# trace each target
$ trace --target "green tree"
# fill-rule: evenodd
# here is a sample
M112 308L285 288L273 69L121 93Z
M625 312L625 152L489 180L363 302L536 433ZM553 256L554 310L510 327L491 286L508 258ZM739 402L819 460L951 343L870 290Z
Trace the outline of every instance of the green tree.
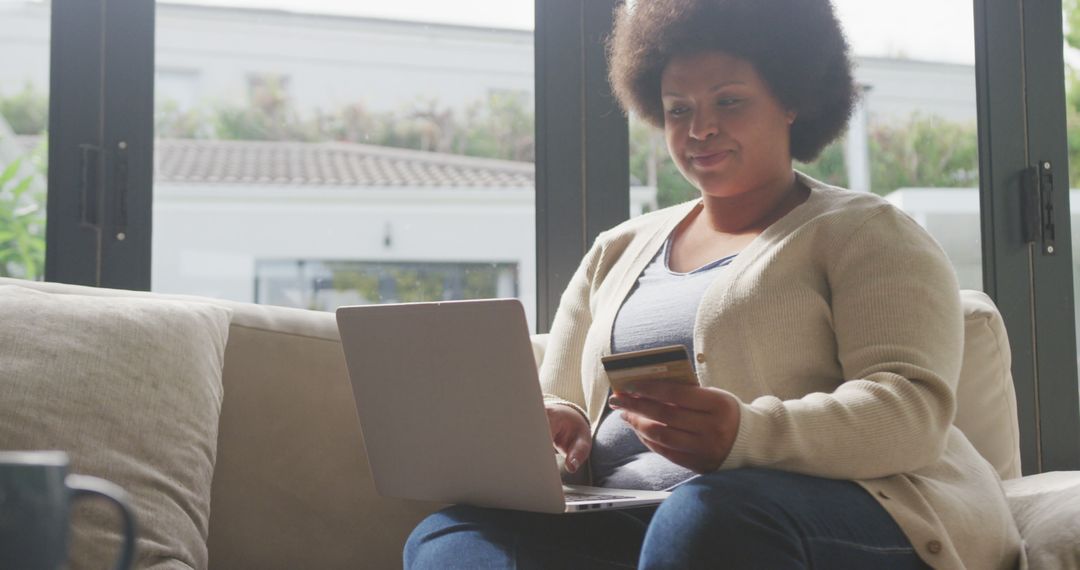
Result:
M331 286L337 291L356 290L365 301L371 303L376 303L380 301L379 284L378 276L369 272L359 270L351 263L332 263L327 263L327 267L332 273Z
M43 278L45 249L44 227L45 221L45 189L35 188L35 174L28 174L24 164L25 158L20 158L7 165L0 172L0 276L37 280ZM42 143L28 158L36 168L38 174L44 174L45 143Z
M267 81L248 105L220 104L211 107L182 110L171 100L158 101L155 120L157 136L164 138L316 142L337 141L529 162L535 160L534 119L528 96L511 93L496 93L459 111L442 106L434 99L417 99L395 112L372 113L361 103L348 104L330 112L320 111L307 118L300 115L279 85Z
M1080 74L1068 63L1070 59L1066 58L1065 82L1066 90L1066 111L1067 137L1069 160L1069 177L1071 185L1075 187L1080 185ZM1064 35L1066 42L1066 47L1075 54L1080 47L1080 0L1063 0L1063 7Z
M1080 1L1076 0L1063 0L1062 4L1063 8L1064 35L1068 45L1075 49L1080 47Z
M870 129L870 147L872 190L882 196L904 187L975 187L978 183L978 142L976 124L946 121L938 117L914 113L904 122L873 125Z
M795 162L795 168L812 177L828 184L847 188L849 182L847 172L844 150L845 140L841 139L831 144L824 149L817 159L809 163Z
M48 98L46 94L38 91L34 85L28 82L24 84L22 90L9 97L0 98L0 114L7 122L16 135L40 135L47 129L48 104Z
M494 93L484 102L475 103L468 108L461 126L461 141L457 149L458 154L489 157L526 162L535 162L535 120L531 102L527 96L515 93Z
M177 139L207 139L214 137L213 125L217 122L212 118L207 116L206 112L201 109L184 110L174 101L170 99L159 99L155 104L155 135L160 138Z

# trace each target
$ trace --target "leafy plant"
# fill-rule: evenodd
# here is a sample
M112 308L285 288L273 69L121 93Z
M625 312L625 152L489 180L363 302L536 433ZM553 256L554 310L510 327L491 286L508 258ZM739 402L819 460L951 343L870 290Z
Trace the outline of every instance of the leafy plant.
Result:
M37 280L43 278L45 251L44 225L45 221L45 191L34 187L35 174L23 174L24 158L19 158L9 164L0 171L0 276ZM44 151L40 148L34 152L37 157L44 156Z
M903 187L936 187L940 188L973 187L978 186L978 140L976 124L947 121L938 117L914 113L904 122L871 126L870 146L872 187L875 193L886 194Z
M25 83L21 91L6 97L0 97L0 114L9 125L15 134L24 135L39 135L47 129L48 104L48 95L41 92L31 83Z

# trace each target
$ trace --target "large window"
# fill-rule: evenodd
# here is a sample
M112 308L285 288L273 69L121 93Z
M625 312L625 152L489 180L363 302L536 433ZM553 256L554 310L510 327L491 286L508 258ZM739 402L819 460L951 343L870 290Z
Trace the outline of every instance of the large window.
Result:
M524 303L531 321L535 316L534 146L532 1L526 0L439 8L428 2L397 2L392 8L365 3L329 11L318 2L222 2L158 3L156 32L156 155L152 289L332 311L337 301L364 302L514 296ZM273 259L302 260L280 266Z
M0 0L0 54L4 54L0 70L0 276L40 280L44 274L48 94L49 84L49 26L50 8L47 3L24 0Z
M605 81L603 42L616 0L438 2L407 0L392 3L282 0L210 0L158 4L135 0L0 0L5 27L0 33L0 112L11 127L11 100L27 110L49 92L47 278L59 281L256 301L263 262L337 263L379 268L482 267L492 276L514 266L514 289L539 331L546 330L561 293L593 237L628 216L681 199L659 148L617 114ZM1060 3L1025 0L1015 3L914 0L895 10L880 2L835 0L856 52L856 75L866 94L846 139L803 170L827 181L881 194L906 210L943 244L965 288L983 289L997 302L1009 330L1026 471L1077 468L1080 463L1073 287L1072 239L1065 179L1068 161ZM42 164L44 119L14 135L0 134L0 159L21 164L0 189L0 210L18 214L0 222L0 271L32 277L33 254L11 241L12 228L31 245L41 229ZM1032 231L1024 220L1032 211L1053 222L1054 252L1046 251L1048 225ZM442 276L443 296L454 295L455 279ZM1025 211L1032 194L1045 202Z

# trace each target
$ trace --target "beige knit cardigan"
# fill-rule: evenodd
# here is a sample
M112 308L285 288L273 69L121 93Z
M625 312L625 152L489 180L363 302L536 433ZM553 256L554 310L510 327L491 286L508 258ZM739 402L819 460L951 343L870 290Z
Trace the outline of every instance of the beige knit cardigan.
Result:
M703 296L693 328L700 384L727 390L741 401L741 419L735 444L722 468L766 467L822 477L853 480L869 491L896 520L923 560L934 568L1013 569L1020 559L1021 542L996 473L952 423L963 342L963 321L955 273L937 242L906 214L878 196L831 187L799 174L811 191L807 200L763 232L719 274ZM609 389L599 358L610 353L612 327L619 307L671 231L701 202L693 201L634 218L600 235L571 280L558 307L540 374L545 400L573 405L586 415L596 433Z

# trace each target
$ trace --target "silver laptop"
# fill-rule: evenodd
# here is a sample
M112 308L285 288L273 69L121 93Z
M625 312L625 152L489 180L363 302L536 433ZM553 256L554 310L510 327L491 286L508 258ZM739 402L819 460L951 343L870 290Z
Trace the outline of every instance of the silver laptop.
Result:
M670 492L563 486L549 429L523 307L516 299L484 300L339 307L337 320L375 486L381 496L551 513L632 507L660 503Z

